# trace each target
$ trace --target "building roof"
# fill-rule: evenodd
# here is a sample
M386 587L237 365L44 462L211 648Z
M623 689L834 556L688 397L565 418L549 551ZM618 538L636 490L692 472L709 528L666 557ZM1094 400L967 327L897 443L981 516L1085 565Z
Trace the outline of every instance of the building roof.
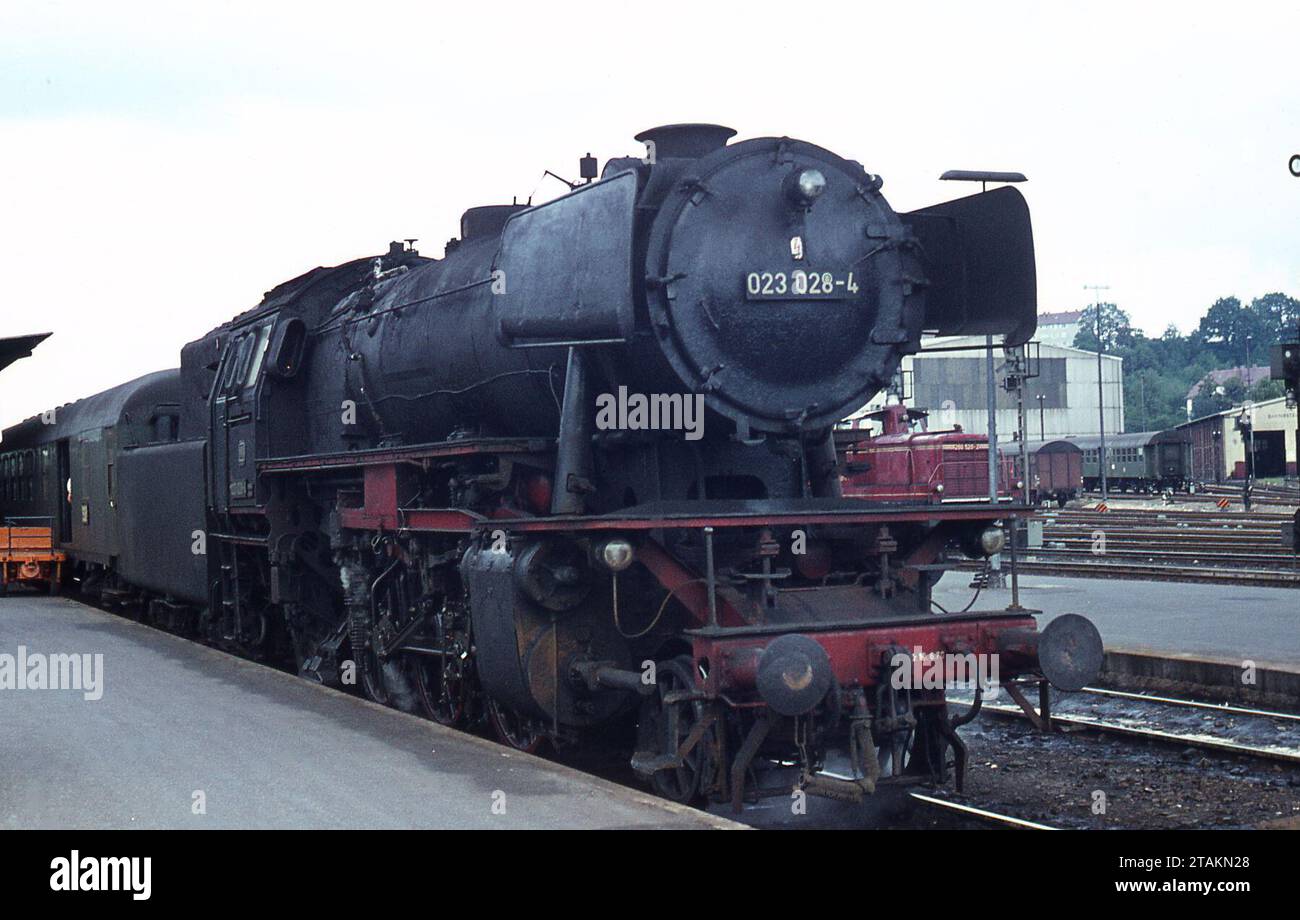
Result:
M1238 405L1227 409L1205 415L1179 424L1175 428L1184 428L1196 425L1216 418L1240 415L1245 409L1245 405ZM1253 403L1253 408L1257 410L1285 402L1286 397L1282 396Z
M982 352L985 346L984 336L949 336L923 340L922 350L911 357L924 358L954 356L953 352L927 352L927 349L943 347L950 348L957 346L965 348L969 347L973 353ZM1086 356L1095 361L1097 352L1066 345L1047 343L1039 343L1034 347L1040 356L1047 356L1055 351L1061 357L1077 356ZM1103 353L1103 358L1109 361L1123 362L1122 356L1113 354ZM1001 360L1001 345L995 341L994 347L997 359Z
M1240 366L1224 369L1210 371L1206 376L1210 378L1216 386L1220 385L1234 378L1239 378L1244 382L1249 379L1252 386L1261 381L1269 379L1271 371L1270 367L1266 365L1260 366ZM1186 399L1194 399L1199 393L1205 378L1201 379L1189 389L1186 395Z
M1069 311L1049 313L1040 313L1038 316L1038 326L1065 325L1077 323L1082 319L1083 311Z
M0 338L0 371L19 359L30 356L34 348L42 341L52 334L47 332L38 334Z

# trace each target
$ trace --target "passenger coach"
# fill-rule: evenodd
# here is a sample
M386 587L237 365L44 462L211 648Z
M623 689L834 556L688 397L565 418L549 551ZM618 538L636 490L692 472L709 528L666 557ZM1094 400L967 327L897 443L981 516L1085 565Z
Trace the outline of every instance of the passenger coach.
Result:
M1175 429L1106 435L1107 481L1110 490L1138 492L1184 491L1189 488L1190 442L1186 434ZM1083 470L1084 488L1091 491L1100 488L1099 456L1101 439L1096 436L1066 438L1083 450Z
M87 589L111 596L114 586L98 584L109 575L159 595L160 603L206 600L206 560L195 549L195 533L203 534L206 524L202 440L180 442L180 371L170 370L153 373L19 423L4 432L0 466L4 471L4 507L6 519L47 523L53 530L53 545L74 560L69 572Z

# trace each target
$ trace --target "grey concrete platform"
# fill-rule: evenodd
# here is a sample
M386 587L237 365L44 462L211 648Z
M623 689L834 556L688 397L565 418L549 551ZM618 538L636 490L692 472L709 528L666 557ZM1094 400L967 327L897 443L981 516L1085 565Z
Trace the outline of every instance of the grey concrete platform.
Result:
M1089 578L1065 578L1037 574L1020 578L1022 606L1043 610L1040 626L1061 613L1077 613L1089 617L1097 626L1107 649L1128 650L1175 656L1188 655L1237 662L1248 659L1263 665L1289 669L1300 669L1300 589ZM940 579L933 598L947 609L961 609L971 597L970 573L950 572ZM994 609L1010 603L1010 589L984 590L974 609Z
M16 595L0 599L0 655L70 653L103 655L103 698L91 701L77 690L0 689L0 828L705 828L737 825L571 769L251 663L65 599ZM196 793L202 793L207 814L195 814Z

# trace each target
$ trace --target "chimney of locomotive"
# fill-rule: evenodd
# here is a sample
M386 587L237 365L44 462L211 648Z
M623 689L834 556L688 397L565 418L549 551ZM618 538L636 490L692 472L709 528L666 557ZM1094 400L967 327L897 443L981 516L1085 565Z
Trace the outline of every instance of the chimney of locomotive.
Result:
M637 134L634 139L647 145L647 158L651 163L660 158L696 159L725 146L727 141L737 133L734 129L719 125L690 123L655 127Z

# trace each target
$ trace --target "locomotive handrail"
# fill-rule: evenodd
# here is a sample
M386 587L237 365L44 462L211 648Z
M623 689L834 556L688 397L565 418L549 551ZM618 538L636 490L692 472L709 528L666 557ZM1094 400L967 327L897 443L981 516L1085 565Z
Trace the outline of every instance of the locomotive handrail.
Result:
M946 503L941 512L934 505L923 504L865 506L863 502L851 499L841 506L817 508L816 500L806 500L803 510L782 510L778 507L748 510L718 510L711 513L703 509L686 512L656 512L651 509L623 508L617 514L488 519L483 525L521 532L577 530L613 530L644 531L662 529L716 527L721 528L859 523L874 523L880 520L916 522L933 520L940 514L947 520L979 520L1033 510L1030 506L1021 504L991 505L987 499L970 501L966 507Z
M345 451L322 454L305 454L261 459L257 462L258 472L269 473L293 472L315 468L334 468L371 465L398 462L416 462L425 458L453 456L477 453L534 453L547 450L554 446L555 438L478 438L436 442L392 448L380 448L357 451Z
M831 621L811 621L799 623L800 633L815 633L859 630L866 626L886 626L899 628L916 625L931 626L938 622L947 623L962 621L1029 621L1025 627L1033 627L1032 617L1041 614L1040 610L1025 608L1010 610L1004 609L943 613L926 613L901 617L846 619ZM706 637L779 634L790 631L790 622L690 628L683 630L686 635Z

